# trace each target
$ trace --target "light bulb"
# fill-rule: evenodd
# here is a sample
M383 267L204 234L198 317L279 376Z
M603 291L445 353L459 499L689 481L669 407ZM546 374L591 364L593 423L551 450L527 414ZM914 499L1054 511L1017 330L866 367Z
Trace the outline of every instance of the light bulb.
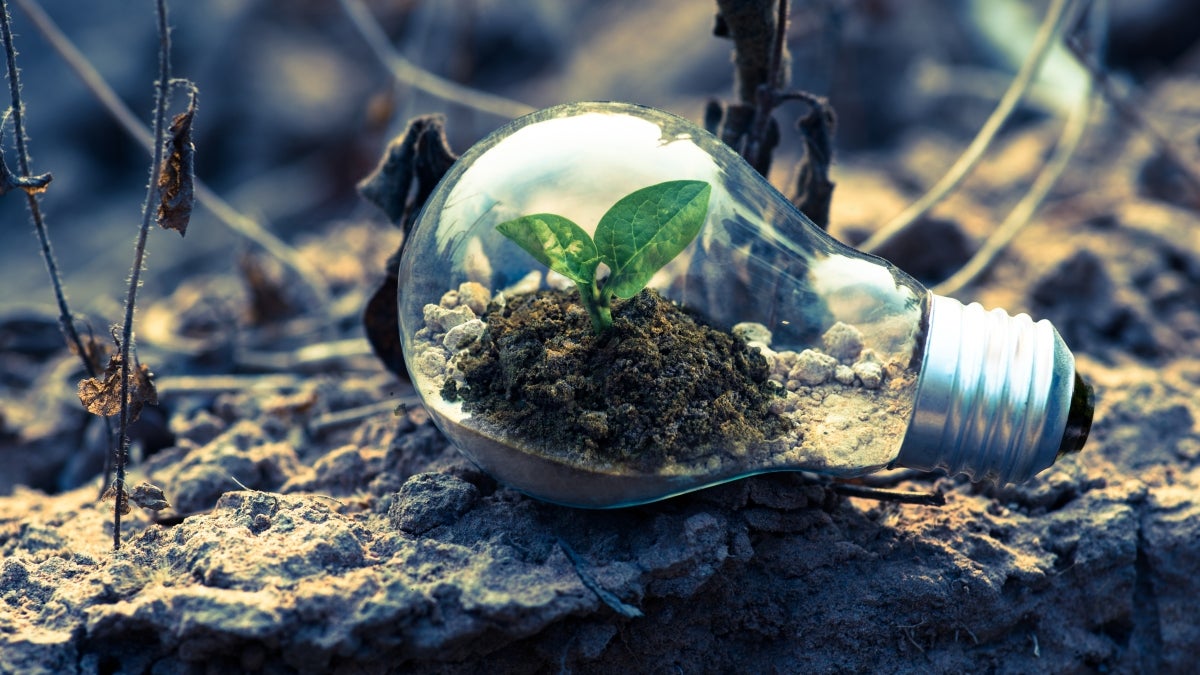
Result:
M842 245L814 225L727 145L686 120L654 109L617 102L560 105L517 119L480 142L458 159L429 199L405 246L399 269L399 318L405 358L413 383L435 422L462 452L501 482L543 500L574 506L603 508L640 504L763 472L797 470L854 477L892 466L936 470L1004 483L1024 481L1084 444L1092 417L1091 389L1076 375L1073 356L1051 324L934 295L889 262ZM594 235L598 221L617 200L648 186L685 179L709 184L708 212L697 237L650 280L648 287L717 331L732 333L735 359L747 360L768 400L748 426L746 440L722 426L716 441L675 435L698 417L740 415L738 397L688 402L680 419L640 420L636 431L650 459L609 451L606 440L634 433L622 427L639 411L614 401L604 410L571 399L578 383L596 373L566 372L531 395L524 390L491 393L515 416L505 417L467 394L474 393L464 371L472 354L497 354L502 313L539 288L575 288L497 230L497 225L530 214L559 213ZM522 355L544 365L573 342L549 333ZM562 312L586 326L587 313L558 304ZM665 353L655 367L671 376L674 353ZM651 368L617 359L598 368ZM547 418L568 432L552 437L544 431ZM652 386L671 390L669 378Z

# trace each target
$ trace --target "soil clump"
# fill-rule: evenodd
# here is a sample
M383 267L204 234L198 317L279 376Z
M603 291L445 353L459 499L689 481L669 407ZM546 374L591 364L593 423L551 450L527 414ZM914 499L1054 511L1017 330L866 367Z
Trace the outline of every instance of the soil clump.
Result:
M577 463L607 465L616 462L648 473L674 457L694 457L775 438L791 426L785 418L771 412L771 404L784 393L769 377L771 371L765 358L742 339L707 326L649 288L614 308L612 330L595 336L575 291L546 290L512 298L502 307L493 305L486 318L488 329L456 363L465 387L449 378L442 395L449 400L463 399L464 410L498 427L538 441L541 451Z

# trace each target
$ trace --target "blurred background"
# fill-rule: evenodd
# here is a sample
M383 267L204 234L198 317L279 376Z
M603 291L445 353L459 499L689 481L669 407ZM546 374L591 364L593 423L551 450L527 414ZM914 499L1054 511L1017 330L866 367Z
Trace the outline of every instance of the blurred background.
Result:
M338 1L210 0L170 3L175 76L190 78L200 87L200 110L196 119L197 175L242 212L261 219L287 242L349 219L383 219L358 199L353 185L373 167L386 141L417 113L444 112L452 145L458 152L507 120L434 98L394 80L364 42ZM869 230L872 223L888 218L941 174L993 107L1032 39L1047 3L1010 0L814 0L794 2L790 35L795 86L829 96L838 113L834 228ZM365 4L401 55L436 74L537 107L584 99L622 100L654 105L699 121L707 99L732 97L731 42L711 36L716 5L709 0L437 0L370 0ZM11 6L35 174L50 171L55 179L42 200L73 308L106 321L118 316L148 173L148 154L123 131L44 40L19 6ZM151 2L44 0L40 4L137 115L148 121L152 105L156 41ZM1110 61L1127 77L1144 83L1166 68L1196 70L1200 6L1192 0L1121 0L1111 3ZM174 281L193 272L232 270L236 253L249 246L199 206L186 239L156 230L150 238L145 300L170 294ZM0 312L53 303L23 198L0 199ZM1054 56L1016 124L1057 116L1084 81L1068 57ZM778 186L790 185L799 142L789 123L806 111L799 103L780 112L785 132L772 177ZM3 134L8 165L15 166L10 125ZM876 198L856 201L853 195L874 190Z

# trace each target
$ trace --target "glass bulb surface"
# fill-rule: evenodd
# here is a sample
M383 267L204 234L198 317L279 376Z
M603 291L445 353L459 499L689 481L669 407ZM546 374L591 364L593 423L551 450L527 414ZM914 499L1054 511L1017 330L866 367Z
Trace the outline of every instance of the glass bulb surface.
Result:
M865 474L897 463L902 455L921 468L944 468L999 480L1021 479L1049 465L1042 456L982 462L972 459L969 444L1000 445L1017 455L1030 437L1059 449L1069 421L1078 437L1081 414L1069 405L1075 386L1073 365L1054 355L1046 361L1046 322L984 350L935 360L935 373L923 374L927 344L940 335L939 350L971 336L971 329L930 331L933 306L953 324L956 301L936 297L889 262L848 248L815 226L725 144L688 121L661 111L617 102L560 105L516 120L475 145L456 162L427 202L406 246L399 265L399 317L406 364L418 392L439 428L474 462L502 482L541 499L574 506L611 507L643 503L766 471L803 470L838 476ZM762 418L750 423L738 417L744 399L719 392L676 404L675 414L637 432L646 440L639 456L609 450L633 412L616 391L611 401L581 403L573 396L589 373L563 373L560 381L487 394L465 374L482 353L515 382L530 363L542 368L578 341L613 348L611 334L567 339L551 332L514 357L497 336L513 306L534 304L529 294L557 287L578 294L571 282L547 269L495 228L501 223L530 214L561 214L594 236L597 224L615 201L649 185L682 180L704 181L711 187L707 215L696 239L654 275L647 287L718 332L734 334L733 355L770 399ZM648 345L654 364L630 360L623 368L662 371L652 387L672 391L693 375L675 368L675 343ZM979 373L964 384L955 374L992 359L991 380ZM570 321L587 323L583 309L543 302ZM1010 352L1021 355L1028 367L1013 377L1003 366ZM715 417L713 436L688 432L706 417ZM527 421L557 418L558 436ZM953 407L963 386L977 392L962 409ZM962 420L983 420L975 433L961 433ZM1013 413L1012 418L996 423L996 408ZM1031 395L1014 394L1014 377Z

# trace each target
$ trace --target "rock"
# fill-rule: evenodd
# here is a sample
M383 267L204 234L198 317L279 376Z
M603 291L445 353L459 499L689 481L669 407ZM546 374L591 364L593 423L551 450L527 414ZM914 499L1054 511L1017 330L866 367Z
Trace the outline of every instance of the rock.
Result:
M864 388L871 389L877 389L881 385L883 378L883 369L881 364L876 361L864 361L854 363L853 372L862 382Z
M750 322L744 322L734 325L731 330L731 333L749 343L754 342L762 343L764 345L769 345L773 337L771 331L764 325L760 323Z
M540 287L542 279L541 271L533 270L528 273L523 277L501 291L505 295L509 296L526 294L534 292Z
M843 385L849 386L854 383L856 376L855 372L851 367L840 364L836 366L834 373L834 379L839 383Z
M424 473L413 476L401 488L394 500L388 516L393 526L402 531L412 534L422 534L438 526L451 524L474 505L478 498L478 489L473 485L453 476L440 473Z
M447 366L447 360L446 356L440 349L433 347L420 352L415 359L415 368L419 374L431 379L439 379L445 375Z
M789 380L808 386L815 386L825 383L833 376L837 363L837 359L827 355L807 348L799 354L795 365L788 374Z
M460 285L458 290L459 302L468 307L477 315L483 315L486 311L488 304L491 300L491 292L479 282L469 281Z
M862 333L857 328L842 322L837 322L822 336L824 347L827 354L845 363L853 362L860 354L864 345Z
M442 295L439 301L439 306L448 309L452 309L458 307L460 303L459 291L451 290Z
M470 320L476 319L476 315L469 306L463 305L450 309L428 303L424 308L424 318L427 326L435 332L447 331Z
M485 331L487 327L485 323L478 319L473 319L449 329L443 339L444 346L453 352L459 350L476 341Z

